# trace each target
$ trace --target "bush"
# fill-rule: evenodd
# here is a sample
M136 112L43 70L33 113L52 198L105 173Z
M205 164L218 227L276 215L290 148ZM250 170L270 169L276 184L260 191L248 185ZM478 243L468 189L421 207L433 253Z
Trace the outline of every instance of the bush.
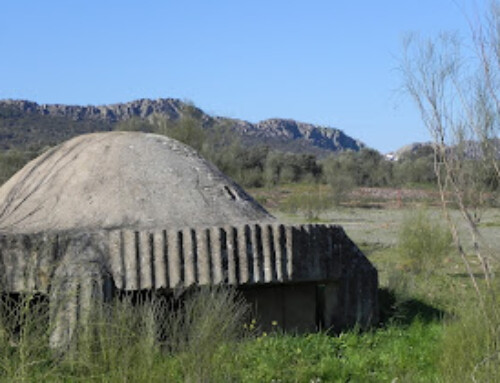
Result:
M339 174L339 175L328 178L328 184L330 187L332 195L332 203L336 206L340 206L343 202L347 201L350 194L354 188L354 182L352 176L345 174Z
M335 199L330 192L321 192L319 188L316 193L312 192L300 193L292 193L279 208L285 212L295 214L300 213L304 214L308 222L315 222L320 220L320 215L322 212L331 208L335 205Z
M418 272L431 272L442 263L444 259L450 252L452 248L452 237L449 230L438 223L433 223L428 213L420 211L405 218L399 233L399 238L398 249L406 261L406 265L411 271Z

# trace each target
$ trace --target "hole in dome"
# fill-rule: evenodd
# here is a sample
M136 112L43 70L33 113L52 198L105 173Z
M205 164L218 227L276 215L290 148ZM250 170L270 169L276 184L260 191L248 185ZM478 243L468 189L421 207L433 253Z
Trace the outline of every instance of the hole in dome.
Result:
M224 189L229 197L231 198L229 199L236 200L237 198L237 194L227 186L224 186Z

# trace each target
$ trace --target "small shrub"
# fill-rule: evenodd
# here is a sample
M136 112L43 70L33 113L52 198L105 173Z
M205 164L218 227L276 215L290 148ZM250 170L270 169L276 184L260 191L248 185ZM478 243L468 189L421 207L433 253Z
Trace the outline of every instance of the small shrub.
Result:
M450 231L446 228L438 223L434 223L426 212L421 211L410 215L403 221L399 236L398 249L406 261L406 266L409 270L417 273L422 272L431 272L442 263L444 259L450 252L452 248L452 239Z
M354 188L355 184L352 176L348 174L343 174L342 173L328 178L328 185L330 186L332 198L332 204L335 206L340 206L344 202L348 200L350 194Z

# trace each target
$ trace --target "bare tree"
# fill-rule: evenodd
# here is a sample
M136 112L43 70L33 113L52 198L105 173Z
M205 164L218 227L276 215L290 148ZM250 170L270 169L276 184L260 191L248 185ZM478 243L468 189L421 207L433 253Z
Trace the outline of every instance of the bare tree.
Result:
M493 1L486 15L469 22L471 35L469 40L460 40L456 34L442 34L434 38L423 39L415 35L408 37L404 45L404 53L401 65L405 89L417 105L423 121L433 138L435 151L435 168L444 214L450 226L456 246L482 303L483 295L475 275L457 223L450 216L450 206L457 206L473 244L472 250L480 264L487 286L491 286L492 264L500 259L500 254L495 254L484 240L478 227L486 197L490 192L488 182L497 186L500 182L499 152L500 146L499 134L500 26L500 2Z
M475 338L469 337L474 344L462 344L478 350L465 361L473 383L481 379L496 381L500 375L500 313L498 289L493 283L493 271L497 268L500 255L484 238L478 224L481 218L481 210L493 187L498 189L500 184L500 17L500 0L492 0L488 11L483 15L469 20L470 32L468 39L460 40L456 34L442 34L432 39L423 39L413 35L406 40L401 67L405 89L417 105L424 123L434 140L434 168L441 197L443 212L451 230L456 247L476 292L477 299L471 311L473 322L464 322L462 329L469 333L484 334ZM485 283L477 278L471 256L476 258L480 265ZM455 219L456 214L451 212L452 207L458 208L461 223ZM472 248L464 245L471 242Z

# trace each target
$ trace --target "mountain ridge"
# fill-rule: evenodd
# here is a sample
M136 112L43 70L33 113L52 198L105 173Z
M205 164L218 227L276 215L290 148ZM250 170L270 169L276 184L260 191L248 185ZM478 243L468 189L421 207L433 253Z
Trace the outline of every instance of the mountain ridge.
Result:
M347 150L357 151L366 146L362 142L349 136L339 129L301 122L291 119L273 118L254 123L242 120L209 115L199 108L175 98L161 98L155 100L145 98L123 103L96 105L39 104L28 100L0 100L0 138L3 149L11 143L15 148L16 134L26 135L21 141L29 141L31 136L35 138L37 131L36 120L44 119L44 123L57 122L58 127L51 130L47 145L61 142L78 134L112 130L115 124L134 118L147 119L154 115L160 115L170 120L176 120L189 113L194 113L201 122L203 127L207 128L218 123L224 123L241 138L242 143L249 145L266 145L284 151L309 153L322 156ZM68 122L69 128L64 131L64 120ZM23 123L16 124L16 118ZM39 136L44 133L38 130Z

